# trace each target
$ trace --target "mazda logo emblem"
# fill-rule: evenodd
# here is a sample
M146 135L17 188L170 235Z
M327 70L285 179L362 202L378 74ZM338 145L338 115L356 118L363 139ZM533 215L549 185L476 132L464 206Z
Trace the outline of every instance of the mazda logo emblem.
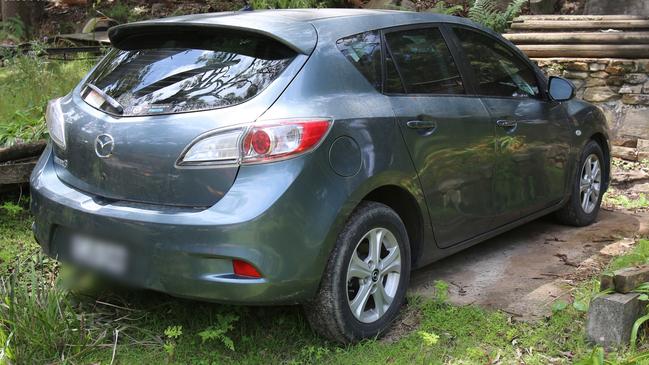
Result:
M113 137L107 134L102 134L97 136L95 140L95 151L97 156L101 158L107 158L111 156L113 152L114 146L114 141Z

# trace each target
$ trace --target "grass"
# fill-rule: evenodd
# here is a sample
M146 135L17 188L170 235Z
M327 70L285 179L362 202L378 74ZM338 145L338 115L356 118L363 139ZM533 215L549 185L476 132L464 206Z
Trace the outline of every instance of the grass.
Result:
M523 363L527 364L570 363L580 360L592 365L602 356L612 363L626 364L646 350L646 345L635 351L625 350L604 354L584 343L585 309L575 305L558 306L552 317L532 323L516 322L506 313L471 306L457 307L445 303L444 282L436 283L441 292L436 300L411 297L396 331L386 339L370 340L351 346L340 346L324 341L312 332L298 307L248 307L217 305L173 298L162 294L112 286L58 267L54 261L40 257L30 231L31 216L24 210L27 202L23 198L21 204L3 203L0 207L0 284L0 342L9 343L0 356L12 356L19 363L67 363L72 364L107 363L276 364L304 364L317 363L340 364L376 363L399 364L454 364ZM649 240L640 240L634 251L613 260L610 270L649 261ZM573 295L575 302L586 303L597 291L597 280L593 279L575 288ZM77 279L73 286L68 283L72 278Z
M12 145L17 142L37 140L45 137L47 132L45 127L44 118L45 107L48 100L68 94L95 62L91 60L63 61L53 61L31 55L26 55L7 59L4 67L0 67L0 147Z

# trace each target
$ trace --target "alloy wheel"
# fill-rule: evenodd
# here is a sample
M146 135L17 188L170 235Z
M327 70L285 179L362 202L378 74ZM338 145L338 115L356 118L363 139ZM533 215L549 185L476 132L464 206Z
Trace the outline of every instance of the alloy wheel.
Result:
M600 195L601 187L601 165L599 159L596 154L591 154L586 159L582 167L580 177L580 183L579 187L581 207L586 214L589 214L595 210Z
M398 290L401 272L401 254L399 245L396 238L387 228L374 228L365 234L356 245L349 263L347 273L347 293L348 303L353 314L358 321L365 323L371 323L382 317L390 307Z

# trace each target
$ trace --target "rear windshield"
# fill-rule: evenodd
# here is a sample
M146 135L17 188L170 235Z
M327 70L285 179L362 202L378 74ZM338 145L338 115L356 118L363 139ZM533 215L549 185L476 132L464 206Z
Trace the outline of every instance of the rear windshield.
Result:
M208 35L195 32L191 34L168 34L140 35L128 39L119 44L120 49L112 49L89 77L82 89L82 96L87 103L97 108L113 114L128 116L176 113L220 108L243 103L256 95L273 82L290 63L296 54L287 47L274 40L259 36L231 32Z

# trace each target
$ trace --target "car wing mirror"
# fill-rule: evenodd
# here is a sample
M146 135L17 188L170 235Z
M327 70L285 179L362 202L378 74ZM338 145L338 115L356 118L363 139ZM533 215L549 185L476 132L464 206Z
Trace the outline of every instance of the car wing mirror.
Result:
M576 90L575 85L570 81L561 77L556 76L552 76L549 78L548 89L548 93L551 99L558 102L567 101L571 99L575 96Z

